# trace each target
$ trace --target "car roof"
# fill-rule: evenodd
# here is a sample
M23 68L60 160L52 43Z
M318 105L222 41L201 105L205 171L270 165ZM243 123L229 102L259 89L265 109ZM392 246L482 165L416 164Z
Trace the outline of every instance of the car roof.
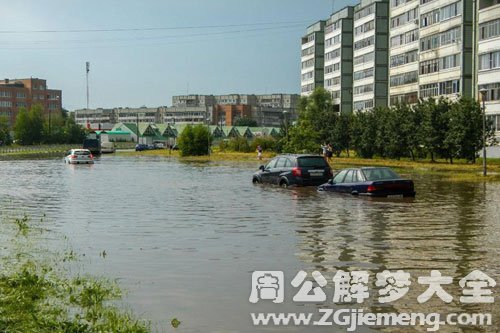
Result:
M290 157L294 158L309 157L323 157L322 155L316 154L283 154L276 156L276 158L279 157Z
M78 149L70 149L73 151L91 151L88 149L76 148Z

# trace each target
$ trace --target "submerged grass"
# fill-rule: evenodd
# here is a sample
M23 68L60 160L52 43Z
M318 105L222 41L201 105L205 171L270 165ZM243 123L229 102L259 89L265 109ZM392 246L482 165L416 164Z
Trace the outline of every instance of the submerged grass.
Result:
M3 219L1 226L2 240L5 244L1 250L0 295L0 332L72 332L76 333L109 332L151 332L151 326L148 322L138 319L130 312L120 307L119 302L122 296L122 291L114 281L85 275L73 277L69 276L62 263L68 260L75 260L75 255L72 250L61 256L48 250L37 246L36 236L42 233L43 229L26 216L18 219Z
M332 157L331 164L334 170L351 167L374 166L386 166L394 168L403 173L407 173L438 176L445 180L454 181L479 182L496 182L500 181L500 159L488 159L488 175L483 178L482 171L482 160L480 159L474 164L459 160L451 164L443 160L439 160L435 162L430 162L426 160L413 161L409 159L394 160L386 159L364 159L356 157L343 157ZM209 156L201 156L181 157L177 151L159 150L152 150L140 152L129 151L123 152L116 152L121 156L158 156L172 158L176 158L181 161L192 162L225 162L252 163L255 165L264 164L276 154L265 151L262 162L257 159L256 153L246 153L225 151L223 152L216 150Z

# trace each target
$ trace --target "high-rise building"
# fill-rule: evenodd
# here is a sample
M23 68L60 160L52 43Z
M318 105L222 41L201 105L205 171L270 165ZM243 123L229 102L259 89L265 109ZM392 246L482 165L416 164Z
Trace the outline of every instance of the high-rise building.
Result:
M306 96L312 93L316 87L324 87L324 45L325 41L324 34L325 21L319 21L307 28L306 35L301 40L301 95Z
M381 106L386 106L388 93L388 48L389 28L388 24L389 18L389 5L387 0L363 0L355 7L354 14L354 36L353 59L353 110L359 110Z
M430 97L445 96L451 99L455 99L459 96L473 97L475 88L473 80L474 56L474 33L473 29L474 15L473 0L460 0L456 1L438 0L421 0L419 8L419 53L419 71L418 75L419 91L419 98L424 99Z
M325 33L324 80L324 87L331 93L334 105L338 105L338 111L345 112L352 112L352 106L353 68L353 29L354 7L349 6L331 15L326 22Z
M62 109L62 90L48 89L46 79L30 78L28 79L8 79L0 80L0 116L5 116L8 118L10 125L14 125L18 111L22 108L30 109L34 104L42 106L43 114L60 113Z
M484 92L485 100L486 114L492 121L498 137L500 137L500 0L479 0L478 39L478 82L479 90Z

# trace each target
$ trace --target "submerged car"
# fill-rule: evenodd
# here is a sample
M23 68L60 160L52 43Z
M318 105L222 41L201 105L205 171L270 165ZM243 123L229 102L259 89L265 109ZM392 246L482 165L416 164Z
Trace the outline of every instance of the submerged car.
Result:
M144 144L137 144L135 147L135 151L142 151L149 150L148 145Z
M355 195L365 195L379 197L413 197L417 194L414 189L414 184L412 180L401 178L398 174L388 167L365 167L361 168L351 168L342 170L336 174L333 178L326 183L319 186L318 191L349 193Z
M311 155L302 154L298 155L281 155L276 157L265 165L260 166L259 171L253 174L252 179L252 183L268 183L280 185L281 187L296 186L317 186L327 181L332 175L331 168L323 156L317 155Z
M74 164L92 164L94 163L94 159L93 155L90 150L86 149L70 149L72 150L68 151L64 159L65 163Z

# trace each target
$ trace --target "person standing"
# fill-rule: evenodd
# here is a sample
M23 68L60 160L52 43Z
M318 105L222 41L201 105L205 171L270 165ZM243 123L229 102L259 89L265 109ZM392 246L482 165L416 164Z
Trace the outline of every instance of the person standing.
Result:
M261 146L259 144L257 147L257 156L259 160L262 160L262 154L263 150Z
M333 155L333 148L331 144L330 143L327 145L326 154L327 160L330 165L331 163L331 159Z

